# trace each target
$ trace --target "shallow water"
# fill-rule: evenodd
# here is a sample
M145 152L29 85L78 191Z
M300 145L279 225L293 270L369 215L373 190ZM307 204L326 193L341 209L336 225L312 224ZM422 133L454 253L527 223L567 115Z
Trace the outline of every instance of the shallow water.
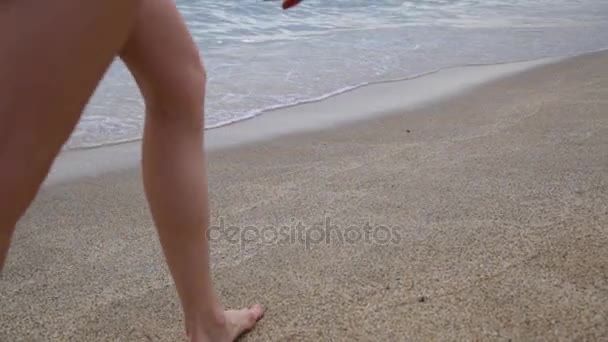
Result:
M495 63L576 54L608 47L608 0L420 0L416 1L378 0L305 0L300 6L288 11L281 11L279 1L246 0L235 1L177 0L178 5L204 58L209 77L206 110L206 127L210 128L249 118L269 109L317 99L365 84L391 79L406 78L439 69L458 65ZM134 82L121 61L113 64L89 105L81 121L65 148L85 147L138 139L143 126L143 104Z

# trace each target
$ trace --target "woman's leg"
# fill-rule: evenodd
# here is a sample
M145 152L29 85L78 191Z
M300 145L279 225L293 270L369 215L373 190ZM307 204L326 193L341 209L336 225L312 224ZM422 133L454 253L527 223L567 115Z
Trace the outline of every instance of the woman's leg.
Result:
M192 340L231 341L254 325L262 317L263 309L257 305L251 308L224 312L213 288L210 272L206 230L209 222L208 211L206 170L203 146L203 112L205 85L205 73L197 49L185 25L172 0L148 0L143 2L136 25L121 55L135 77L145 99L147 111L143 147L143 172L145 189L164 252L178 291L184 311L187 333Z
M106 70L128 37L139 9L140 0L102 0L12 1L0 1L0 272L4 263L15 225L30 204L47 174L54 159L71 133L79 118L83 109Z

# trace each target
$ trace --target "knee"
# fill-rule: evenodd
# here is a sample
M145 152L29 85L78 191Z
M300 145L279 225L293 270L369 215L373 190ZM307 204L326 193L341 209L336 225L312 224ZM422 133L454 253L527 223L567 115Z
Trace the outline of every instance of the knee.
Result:
M202 109L202 105L204 105L205 91L206 91L207 75L205 68L201 61L197 61L188 68L184 68L183 81L183 85L182 94L188 98L192 99L193 104ZM180 92L179 87L176 91Z
M188 127L199 129L204 129L204 104L207 78L206 71L202 63L198 62L188 66L183 65L176 71L164 82L159 86L155 87L151 93L145 96L146 110L147 114L151 119L160 120L166 123L177 124L184 124Z

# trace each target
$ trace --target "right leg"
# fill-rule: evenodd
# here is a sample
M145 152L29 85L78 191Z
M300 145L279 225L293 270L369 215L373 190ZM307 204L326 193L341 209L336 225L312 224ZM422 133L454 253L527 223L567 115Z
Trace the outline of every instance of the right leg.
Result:
M56 156L76 125L81 113L104 73L129 35L139 7L140 0L68 0L46 1L20 0L1 0L0 5L0 273L6 257L15 225L36 195Z
M224 312L213 288L209 265L208 242L206 237L208 222L207 182L203 142L203 112L205 85L205 73L196 46L192 40L173 0L146 0L142 5L138 20L121 55L135 77L145 99L146 107L146 120L143 143L143 173L145 190L163 249L183 307L187 333L192 341L231 341L244 332L251 329L264 312L260 306Z

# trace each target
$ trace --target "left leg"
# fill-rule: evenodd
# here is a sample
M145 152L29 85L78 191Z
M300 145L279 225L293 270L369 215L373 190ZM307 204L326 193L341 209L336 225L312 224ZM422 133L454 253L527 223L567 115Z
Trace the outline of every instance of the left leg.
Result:
M22 1L0 1L0 273L3 267L15 226L36 195L55 158L77 123L82 111L106 70L128 37L140 5L140 0L94 0Z
M263 313L261 306L235 311L224 311L213 289L210 273L206 230L208 226L207 182L203 144L203 113L205 82L205 73L196 47L172 0L148 0L143 3L136 25L121 55L136 79L146 102L146 120L143 145L143 166L144 186L163 249L183 306L187 332L191 340L232 341L243 332L252 328Z

